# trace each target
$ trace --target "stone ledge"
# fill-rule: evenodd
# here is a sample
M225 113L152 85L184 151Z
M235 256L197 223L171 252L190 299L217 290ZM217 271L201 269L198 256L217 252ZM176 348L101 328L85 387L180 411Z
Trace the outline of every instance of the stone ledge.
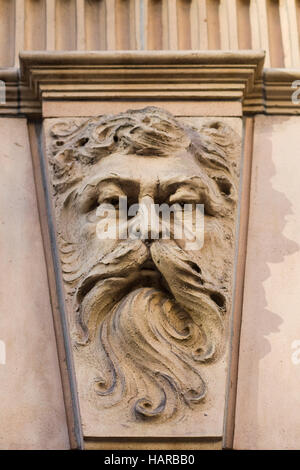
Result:
M278 69L274 68L272 69L265 69L264 72L265 107L267 114L292 114L296 115L300 114L300 104L294 104L292 101L292 95L295 90L291 86L293 82L300 79L300 69L286 69L280 68Z
M189 52L185 51L167 52L124 51L126 52L27 52L20 53L20 77L15 77L14 88L19 90L17 111L13 100L6 105L12 113L41 114L41 106L48 102L81 102L84 107L86 102L119 101L131 102L138 101L176 101L201 102L216 101L224 103L236 102L241 104L245 97L250 96L262 72L264 52L243 51L233 52L219 51Z
M23 114L31 116L54 115L57 105L64 103L64 109L60 108L58 115L91 115L99 113L95 104L101 103L104 110L112 100L122 107L141 104L165 102L173 103L172 110L183 107L183 115L187 114L189 109L194 113L192 103L196 105L202 113L207 103L222 104L222 115L263 114L300 114L300 106L292 103L291 96L294 90L290 87L293 81L300 79L300 69L263 69L264 52L243 51L231 52L217 51L189 52L185 51L167 52L155 51L105 52L24 52L20 54L20 70L15 68L0 70L0 78L6 82L6 105L0 105L0 114ZM216 106L212 106L208 114L216 115Z

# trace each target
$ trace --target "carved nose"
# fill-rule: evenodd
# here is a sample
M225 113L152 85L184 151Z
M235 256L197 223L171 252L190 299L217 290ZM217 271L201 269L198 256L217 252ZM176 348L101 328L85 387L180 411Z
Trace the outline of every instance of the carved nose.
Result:
M148 244L155 240L159 238L160 234L160 221L158 216L156 213L153 198L149 196L144 196L140 202L139 214L140 232L140 238L144 240Z

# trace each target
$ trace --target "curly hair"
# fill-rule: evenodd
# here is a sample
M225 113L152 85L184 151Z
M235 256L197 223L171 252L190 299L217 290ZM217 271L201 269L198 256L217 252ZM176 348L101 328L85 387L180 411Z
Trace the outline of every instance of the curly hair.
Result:
M123 113L87 119L84 123L77 124L75 120L71 122L59 122L53 125L50 131L52 139L50 164L52 164L56 181L54 185L57 191L62 192L68 187L81 179L85 174L84 168L113 153L126 154L132 154L151 157L157 156L164 157L183 150L188 151L194 155L200 163L206 167L232 174L234 163L230 156L230 151L233 130L223 123L215 121L203 126L199 131L192 127L183 125L168 112L156 107L149 107L139 110L129 110Z

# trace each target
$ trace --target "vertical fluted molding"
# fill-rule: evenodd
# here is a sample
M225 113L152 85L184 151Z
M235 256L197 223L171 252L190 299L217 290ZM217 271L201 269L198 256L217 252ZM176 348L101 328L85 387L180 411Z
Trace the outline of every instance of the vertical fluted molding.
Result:
M76 41L76 0L56 0L55 11L56 35L55 42L55 46L57 50L76 50L77 46Z
M77 50L85 50L85 4L84 6L85 0L76 0L76 38Z
M178 42L178 49L183 50L187 50L192 49L192 42L191 38L192 34L191 13L191 0L177 0L177 20Z
M279 8L279 0L267 0L266 4L267 6L268 33L269 37L269 43L270 63L271 67L284 67L284 53L282 36L280 15Z
M172 50L176 50L178 48L177 43L178 38L177 33L177 8L176 1L172 0L167 0L168 22L168 49Z
M165 50L191 49L210 50L262 49L266 51L265 67L300 67L300 0L0 0L0 66L17 66L19 50L28 50Z
M24 0L15 0L15 66L19 66L19 51L24 49L24 17L25 19L24 12Z
M148 0L140 0L140 16L141 32L140 30L141 37L141 41L143 45L143 50L148 50L148 4Z
M227 17L229 32L229 39L230 47L233 51L238 49L238 39L237 18L237 7L236 0L226 0L227 13Z
M106 2L106 39L107 49L110 50L115 50L116 48L115 22L115 0L105 0Z
M208 48L208 37L207 16L207 6L206 1L201 0L197 0L198 17L199 39L199 49L202 50L207 50Z
M294 0L296 1L295 5L296 9L296 19L297 23L298 41L298 46L300 49L300 0Z
M131 50L136 48L136 36L135 32L136 22L135 18L136 12L136 7L135 0L115 0L115 17L116 45L116 49L121 50Z
M134 18L134 33L135 47L137 50L141 50L142 48L141 27L142 29L141 20L141 15L140 0L133 0Z
M279 13L279 17L281 32L282 40L283 56L283 62L282 66L292 67L292 43L290 33L290 24L288 14L287 6L287 2L280 0L278 5Z
M137 48L136 33L136 4L135 0L129 0L129 20L130 24L129 25L130 33L129 44L130 50L136 50Z
M46 0L46 49L49 50L55 50L55 0Z
M46 0L25 0L25 16L24 47L25 50L46 50L46 26L47 22L46 17Z
M250 0L237 0L237 17L238 39L238 49L252 49L252 35L251 31L250 12Z
M259 50L261 47L260 32L260 27L258 19L258 10L256 0L250 0L250 5L249 12L251 29L251 33L252 47L255 50Z
M291 46L291 67L300 67L300 1L299 4L299 11L298 13L299 25L297 25L297 9L296 0L286 1L286 4L290 28Z
M220 0L220 6L219 10L220 24L221 49L226 50L238 50L237 20L236 0Z
M189 20L190 22L190 26L191 50L195 50L199 49L199 24L198 5L198 1L196 0L191 0L190 9L190 16Z
M295 0L280 0L279 5L280 20L282 36L282 41L284 52L284 66L288 68L299 67L300 63L299 58L299 44L297 28L297 14Z
M219 50L221 46L220 27L219 8L220 10L220 0L206 0L207 16L208 41L208 49L213 50Z
M129 0L115 0L115 21L116 43L116 50L130 50L130 9Z
M169 49L169 32L168 13L168 3L166 0L162 0L161 15L162 35L162 47L165 51Z
M15 15L14 0L0 0L0 67L9 67L14 65L14 57L15 31L14 33Z
M147 9L147 49L152 50L163 50L163 9L162 0L148 0L144 2Z
M257 50L258 49L262 49L266 51L265 64L266 67L270 67L269 41L268 34L268 26L267 15L266 0L251 0L250 7L251 32L252 34L252 48Z
M85 0L85 41L87 50L107 50L106 25L106 7L105 0Z
M227 7L226 0L220 0L219 10L219 14L220 36L220 48L224 50L229 50L230 46L229 29L231 25L229 23L228 25L227 11ZM233 19L232 18L233 14L231 17L231 21Z

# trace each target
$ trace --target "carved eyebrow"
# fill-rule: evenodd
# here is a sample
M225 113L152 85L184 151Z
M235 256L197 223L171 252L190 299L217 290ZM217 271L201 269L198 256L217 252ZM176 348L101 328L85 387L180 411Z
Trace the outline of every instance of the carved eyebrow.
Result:
M194 187L195 189L199 189L199 187L203 187L203 185L207 185L207 178L198 176L199 175L193 175L193 176L181 178L174 178L160 182L160 186L162 190L167 192L173 189L173 186L175 190L177 186L182 186L187 184Z
M130 179L128 178L123 178L122 176L118 175L109 175L101 177L96 177L92 180L88 181L84 187L82 188L81 193L85 192L85 191L88 187L92 187L97 188L100 184L107 183L107 184L112 183L118 186L123 190L133 189L137 191L138 191L140 185L139 181Z

